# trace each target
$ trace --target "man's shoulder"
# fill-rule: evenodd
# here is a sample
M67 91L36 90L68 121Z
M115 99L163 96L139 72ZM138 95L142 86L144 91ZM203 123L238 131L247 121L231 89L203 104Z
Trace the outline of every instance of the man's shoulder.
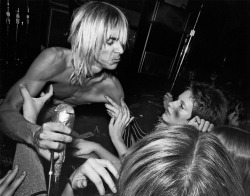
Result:
M109 73L103 73L105 74L105 78L103 84L103 88L102 88L107 96L109 96L114 100L117 102L120 101L120 98L125 96L124 95L124 94L122 86L120 82L117 77Z
M41 52L39 56L35 59L28 71L26 75L29 76L29 75L35 77L42 78L45 80L50 79L65 71L67 68L67 63L71 53L72 52L68 49L57 47L52 47L46 49Z
M50 60L54 60L52 61L58 60L62 60L70 55L71 55L71 51L68 49L60 47L50 47L45 49L41 52L40 56L45 57Z
M119 80L116 76L106 72L105 73L104 71L103 76L104 85L113 86L111 85L116 86L118 85L119 86L121 85Z

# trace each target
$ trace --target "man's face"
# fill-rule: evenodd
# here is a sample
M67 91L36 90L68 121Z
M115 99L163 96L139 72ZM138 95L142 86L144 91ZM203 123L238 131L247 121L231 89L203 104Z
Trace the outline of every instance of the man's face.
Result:
M182 124L186 124L191 116L193 107L192 94L193 93L189 90L187 90L180 94L178 100L170 102L168 107L165 111L165 112L162 116L163 120L168 124L173 125Z
M121 55L124 51L123 47L120 41L119 40L118 32L111 32L109 37L102 47L99 53L96 57L96 62L97 62L92 68L93 73L97 73L101 71L103 69L114 70L117 66L120 61Z

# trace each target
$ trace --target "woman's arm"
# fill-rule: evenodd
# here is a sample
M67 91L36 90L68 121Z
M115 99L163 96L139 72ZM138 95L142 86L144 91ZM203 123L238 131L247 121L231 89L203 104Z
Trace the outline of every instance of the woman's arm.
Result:
M108 160L115 166L118 171L121 165L120 159L111 153L109 151L99 144L94 142L81 139L74 139L72 143L72 147L76 149L73 153L73 156L78 157L85 158L89 158L91 157L91 153L94 153L100 158Z

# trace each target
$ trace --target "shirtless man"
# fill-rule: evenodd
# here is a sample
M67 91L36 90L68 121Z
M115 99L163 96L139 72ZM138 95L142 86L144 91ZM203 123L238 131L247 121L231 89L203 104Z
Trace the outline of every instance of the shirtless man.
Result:
M114 70L119 62L127 41L128 25L126 18L122 12L117 8L107 3L101 2L89 2L82 6L74 13L70 31L69 40L71 44L71 50L57 47L45 49L34 61L24 76L15 84L10 89L3 103L0 107L0 127L1 131L11 138L19 142L25 143L35 148L38 154L49 160L50 158L50 149L57 151L64 149L66 143L72 142L72 137L70 136L71 130L59 123L47 122L40 126L29 122L24 118L20 112L23 101L18 85L21 83L26 86L32 97L36 97L41 91L45 90L52 83L54 91L52 99L53 104L66 103L75 106L95 102L107 102L104 96L109 96L119 105L121 99L125 96L121 85L117 78L103 71L106 70ZM55 153L55 159L59 153Z

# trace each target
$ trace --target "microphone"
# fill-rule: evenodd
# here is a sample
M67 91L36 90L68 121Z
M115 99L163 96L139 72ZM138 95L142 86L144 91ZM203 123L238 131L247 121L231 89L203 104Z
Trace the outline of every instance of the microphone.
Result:
M65 159L65 149L61 152L60 152L58 160L57 159L55 163L54 160L54 152L52 149L51 152L50 169L49 173L49 177L48 194L50 196L51 191L52 175L53 173L53 186L54 184L53 191L55 193L57 193L58 188L59 184L59 180L61 172L62 165ZM54 112L52 116L52 122L59 122L68 127L72 129L74 124L75 116L74 110L70 105L66 104L61 104L56 107ZM54 170L54 174L53 172Z

